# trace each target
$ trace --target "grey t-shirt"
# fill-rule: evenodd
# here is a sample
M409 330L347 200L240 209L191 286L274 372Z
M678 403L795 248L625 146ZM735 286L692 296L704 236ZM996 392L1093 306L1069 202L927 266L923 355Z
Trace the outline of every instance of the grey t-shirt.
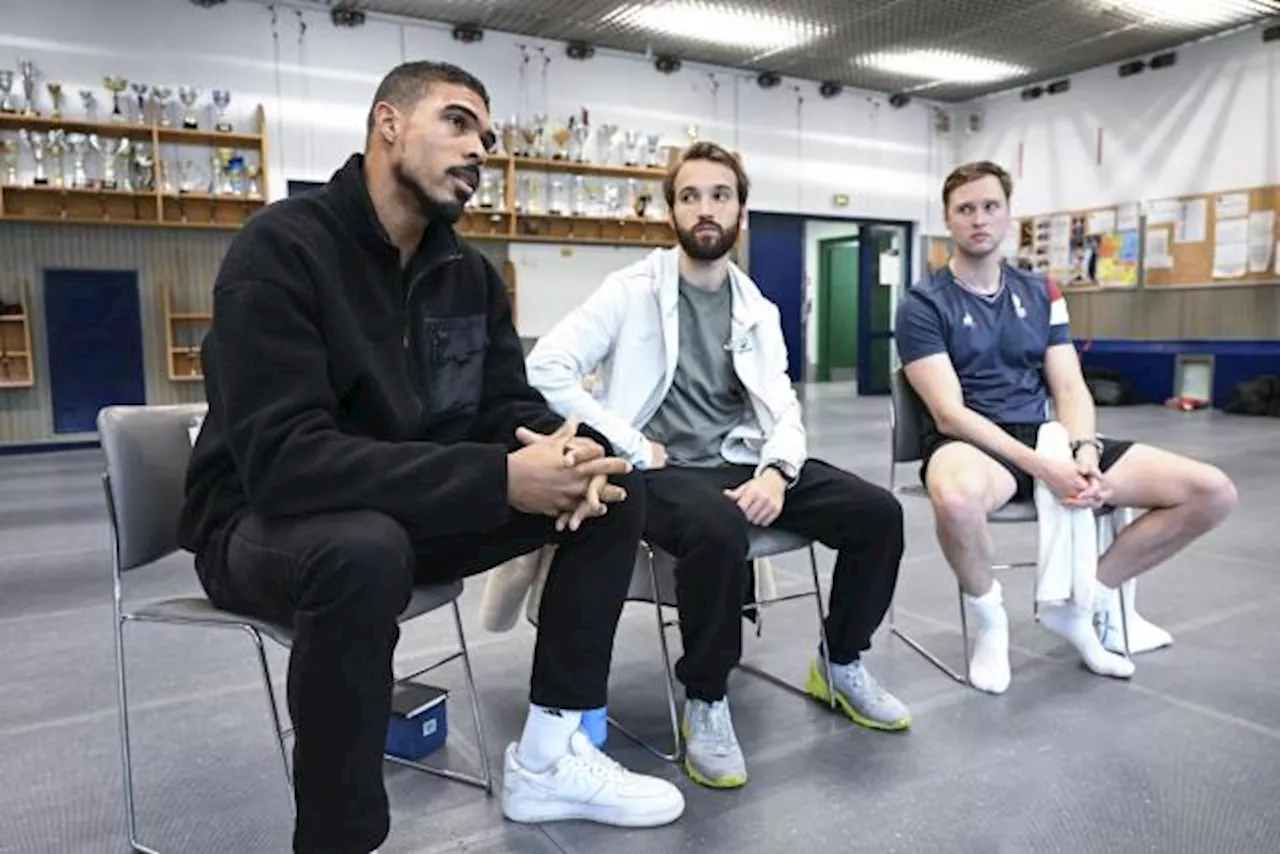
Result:
M680 279L678 301L679 349L673 383L658 410L642 430L647 439L665 445L670 465L709 467L722 465L721 446L726 435L741 423L744 413L746 396L732 364L732 354L727 348L731 334L731 290L727 282L714 292L707 292Z

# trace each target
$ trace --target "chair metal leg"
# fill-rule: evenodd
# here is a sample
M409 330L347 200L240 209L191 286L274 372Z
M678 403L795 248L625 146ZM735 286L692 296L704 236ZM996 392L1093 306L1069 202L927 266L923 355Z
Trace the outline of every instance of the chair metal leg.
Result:
M479 788L492 795L493 790L491 769L485 733L472 669L459 610L456 600L452 603L455 626L459 643L459 651L395 681L406 682L457 659L462 659L468 690L470 694L473 719L477 734L478 763L481 769L481 776L433 766L422 762L384 753L384 759L389 762L435 776Z
M123 631L126 620L121 612L118 596L115 602L115 641L117 688L117 695L120 721L119 728L127 830L128 840L132 850L144 854L159 854L158 850L148 847L138 840L132 771L130 735L129 728L125 657L123 639Z
M672 664L666 634L668 622L664 619L653 551L645 544L641 544L645 551L654 600L654 606L665 681L672 740L672 750L667 752L635 733L619 722L611 712L607 718L608 722L623 735L661 759L670 762L679 762L683 757L683 741L680 731L679 715Z
M962 675L944 662L893 621L890 624L890 630L892 634L902 641L945 675L960 684L968 684L967 628L965 624L963 605L962 600L961 607L962 635L965 639L966 645L965 665L966 673Z
M243 630L249 635L255 646L276 741L284 770L286 782L290 790L291 802L294 782L285 739L286 729L282 723L278 704L272 682L267 658L261 634L254 626L242 625Z
M812 596L815 600L818 616L820 639L820 655L823 661L824 673L828 685L832 685L832 677L829 646L825 628L826 616L818 572L815 546L811 542L809 549L811 572L814 587L812 592L780 597L765 602L755 603L762 612L767 606L799 598ZM746 662L739 662L738 669L805 698L813 699L807 690L759 667ZM835 694L832 690L829 704L831 708L835 708Z

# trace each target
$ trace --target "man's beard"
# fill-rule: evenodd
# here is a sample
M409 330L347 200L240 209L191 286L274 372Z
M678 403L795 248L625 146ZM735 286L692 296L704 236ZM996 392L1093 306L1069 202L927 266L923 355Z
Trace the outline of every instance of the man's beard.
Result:
M429 221L441 221L451 224L456 223L462 216L468 196L447 201L434 198L427 193L418 182L404 168L403 164L397 163L394 168L395 177L398 183L412 195L417 202L425 218ZM449 170L449 174L471 180L474 187L478 184L478 170L474 170L469 166Z
M715 240L707 240L695 233L695 229L709 224L705 221L699 223L692 229L677 229L677 238L684 252L695 260L707 262L719 260L731 251L737 242L739 230L737 221L727 229L721 229Z

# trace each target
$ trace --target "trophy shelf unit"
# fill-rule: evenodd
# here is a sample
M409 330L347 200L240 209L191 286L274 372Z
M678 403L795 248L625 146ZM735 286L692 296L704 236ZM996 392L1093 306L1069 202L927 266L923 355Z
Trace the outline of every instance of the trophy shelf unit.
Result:
M535 242L649 246L658 247L674 245L674 231L667 221L636 216L576 215L561 213L531 213L516 209L519 173L552 173L603 179L615 179L660 182L667 172L664 168L597 164L561 159L546 159L502 154L488 157L484 168L504 172L501 207L484 208L468 206L458 224L458 233L469 238L521 242Z
M233 132L122 122L103 122L80 119L0 113L0 132L25 130L33 132L62 131L67 134L95 134L111 140L126 139L151 146L150 189L135 190L107 189L100 186L72 187L67 180L60 186L53 183L20 185L0 183L0 222L125 226L161 228L236 230L250 215L266 205L267 159L266 121L260 105L253 112L254 133ZM176 145L207 149L211 154L223 148L256 153L256 181L261 190L257 196L203 192L166 192L162 146ZM91 151L88 155L96 160L99 154Z
M174 310L170 284L162 285L162 308L165 321L165 348L168 378L173 382L203 382L203 377L200 353L203 336L207 333L213 318L211 311L197 310Z
M24 286L19 293L18 311L10 313L11 304L6 303L4 312L0 314L0 390L31 388L35 385L32 340L30 324L29 304Z

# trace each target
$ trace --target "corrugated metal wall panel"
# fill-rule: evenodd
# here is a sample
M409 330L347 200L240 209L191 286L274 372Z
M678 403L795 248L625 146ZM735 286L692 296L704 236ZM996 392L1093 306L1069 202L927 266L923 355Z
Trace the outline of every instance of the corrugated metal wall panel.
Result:
M30 315L36 385L32 389L0 390L0 444L21 444L87 438L54 434L48 380L48 355L44 323L42 271L47 268L136 270L139 286L148 402L155 404L202 401L204 389L200 383L175 383L168 376L162 288L171 287L174 311L210 310L213 280L220 261L234 235L230 232L170 230L89 226L0 223L0 298L11 300L24 287Z

